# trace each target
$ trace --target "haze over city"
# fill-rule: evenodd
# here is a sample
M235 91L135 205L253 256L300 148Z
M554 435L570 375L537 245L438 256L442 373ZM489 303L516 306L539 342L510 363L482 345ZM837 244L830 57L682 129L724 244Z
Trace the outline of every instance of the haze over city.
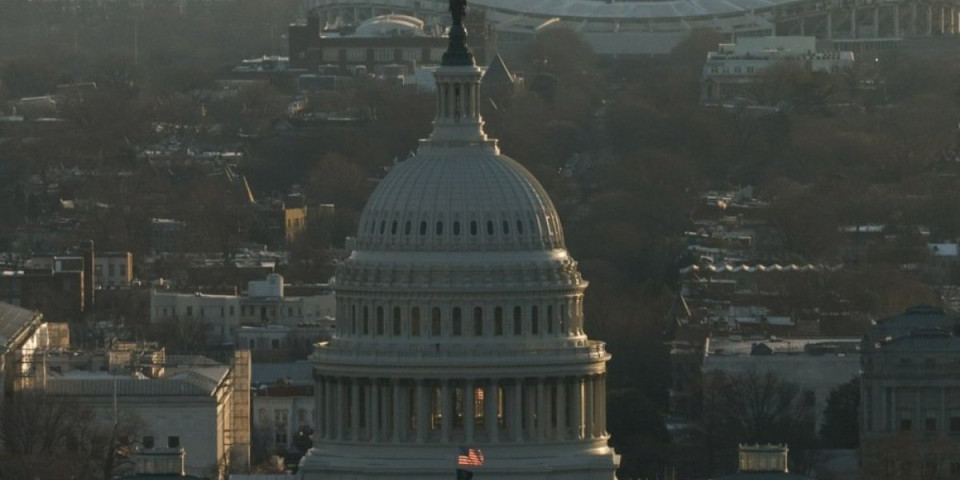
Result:
M2 0L0 12L0 479L462 480L675 480L742 479L899 480L960 479L960 88L960 12L955 2L524 0Z

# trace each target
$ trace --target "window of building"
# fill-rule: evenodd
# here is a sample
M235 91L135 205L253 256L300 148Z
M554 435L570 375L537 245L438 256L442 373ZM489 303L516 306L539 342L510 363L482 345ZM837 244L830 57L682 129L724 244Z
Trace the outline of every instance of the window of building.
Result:
M421 221L420 223L419 232L421 236L422 236L426 235L427 231L427 222L425 221Z
M454 221L453 224L453 233L456 237L460 235L460 222L458 221Z
M250 350L254 350L255 348L255 339L250 339L249 342L249 348Z
M442 326L441 311L439 307L433 307L431 315L431 335L435 337L442 335Z
M278 339L272 339L271 342L271 349L276 350L280 349L280 340Z
M900 421L899 430L902 431L910 431L912 427L912 423L910 419L901 419Z
M486 229L488 235L493 235L494 233L494 225L493 221L488 220L486 225L487 225Z
M421 336L421 329L420 312L418 307L413 307L411 310L411 332L412 336ZM396 318L395 320L395 326L396 324Z
M275 443L279 445L285 445L287 442L287 432L285 428L277 428L275 435Z
M475 307L474 310L473 327L475 336L483 336L483 313L481 307Z
M192 316L193 314L193 307L191 306L187 306L186 309L186 315L188 316Z
M439 220L436 224L435 231L438 236L443 234L443 222Z
M522 335L522 308L519 306L515 306L513 312L513 334L517 336Z
M552 305L547 305L547 311L546 326L547 334L553 334L553 309Z
M378 306L377 311L377 335L385 335L385 322L383 314L383 308Z
M960 416L951 416L949 422L950 433L955 433L960 432Z
M180 443L180 437L178 436L168 436L167 443L168 448L179 448L181 444Z
M452 315L452 336L458 336L462 335L462 318L461 311L460 307L454 307Z
M144 449L153 449L155 446L155 440L153 436L144 436L142 439L142 445Z
M936 418L929 417L924 420L924 430L928 432L935 432L937 429L937 423Z
M503 313L501 307L496 307L494 311L494 336L503 336Z
M235 314L235 308L232 304L229 308L229 312L230 316L234 316Z
M531 334L535 335L539 335L539 328L538 307L534 305L531 309Z
M474 236L476 236L478 232L478 228L477 223L476 221L471 221L470 224L470 234Z

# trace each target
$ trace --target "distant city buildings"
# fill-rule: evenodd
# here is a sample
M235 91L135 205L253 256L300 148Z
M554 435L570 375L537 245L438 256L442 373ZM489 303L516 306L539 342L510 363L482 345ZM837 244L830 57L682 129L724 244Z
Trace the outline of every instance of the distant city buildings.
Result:
M755 95L751 90L752 86L764 79L764 74L774 74L773 69L779 66L793 67L801 71L835 73L854 66L854 54L850 51L818 51L815 37L794 37L772 36L770 37L738 37L735 43L720 44L717 51L708 52L703 72L701 99L705 103L713 103L733 99L756 100Z
M36 373L36 388L47 395L88 408L96 415L96 422L125 421L134 425L137 436L132 443L136 452L149 452L153 450L183 449L185 471L189 474L224 480L232 467L242 469L249 465L250 445L249 414L250 402L250 361L248 353L238 351L231 364L227 365L200 356L169 356L157 346L119 343L104 351L46 351L43 366L47 371Z
M305 294L301 296L286 296L283 277L278 274L268 274L265 280L250 281L246 292L242 295L167 292L155 290L151 292L150 309L151 323L175 320L203 323L209 335L208 341L217 344L242 342L241 347L257 351L288 349L291 343L300 344L304 341L313 342L330 335L335 309L335 297L332 290L322 284L312 288L298 287ZM270 327L256 332L241 330L241 326ZM303 335L305 340L296 340L297 335Z
M703 376L719 373L734 376L752 372L764 375L771 373L777 378L797 384L801 391L803 406L809 410L816 426L821 424L830 393L858 376L860 371L860 338L751 338L735 336L726 338L708 338L702 368Z
M308 73L315 73L323 65L334 65L343 73L359 69L370 74L380 74L390 67L400 67L402 72L411 72L416 65L438 65L447 44L447 38L438 31L425 30L425 23L418 18L402 15L384 15L365 20L351 28L343 28L335 31L323 29L317 16L309 15L306 25L291 25L289 31L290 67L304 70Z

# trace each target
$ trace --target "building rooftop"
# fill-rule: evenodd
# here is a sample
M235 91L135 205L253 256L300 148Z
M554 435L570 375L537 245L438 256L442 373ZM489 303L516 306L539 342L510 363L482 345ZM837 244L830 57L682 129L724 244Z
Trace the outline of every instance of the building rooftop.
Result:
M859 354L860 338L852 337L844 337L826 338L820 337L783 339L775 337L742 337L738 335L732 335L728 337L713 337L708 340L705 350L707 355L736 356L749 356L756 345L763 344L772 350L772 354L788 354L795 355L799 354L812 355L837 354Z
M12 305L4 302L0 302L0 348L4 348L10 340L16 336L20 331L35 319L42 316L40 313Z

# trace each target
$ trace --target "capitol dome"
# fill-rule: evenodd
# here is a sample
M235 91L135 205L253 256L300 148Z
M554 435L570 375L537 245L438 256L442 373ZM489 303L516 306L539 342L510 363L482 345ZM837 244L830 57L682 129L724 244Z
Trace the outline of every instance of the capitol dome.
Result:
M371 197L361 217L357 241L357 249L408 251L492 251L547 250L564 248L562 231L557 213L546 192L532 174L514 160L499 154L492 148L471 148L451 157L438 149L431 149L397 165L381 183Z
M395 166L377 187L361 216L355 250L338 268L334 284L337 298L336 332L329 342L319 343L313 355L316 400L314 446L301 461L298 477L304 480L447 480L456 476L454 469L468 467L487 480L525 480L548 477L555 480L614 480L619 458L608 444L606 425L606 363L611 358L602 342L589 339L584 332L583 295L587 285L564 245L558 214L544 189L528 170L500 153L495 140L486 137L479 111L479 85L482 74L466 46L464 30L455 15L450 46L436 75L437 107L432 135L422 141L415 156ZM459 451L476 453L467 465L457 463Z

